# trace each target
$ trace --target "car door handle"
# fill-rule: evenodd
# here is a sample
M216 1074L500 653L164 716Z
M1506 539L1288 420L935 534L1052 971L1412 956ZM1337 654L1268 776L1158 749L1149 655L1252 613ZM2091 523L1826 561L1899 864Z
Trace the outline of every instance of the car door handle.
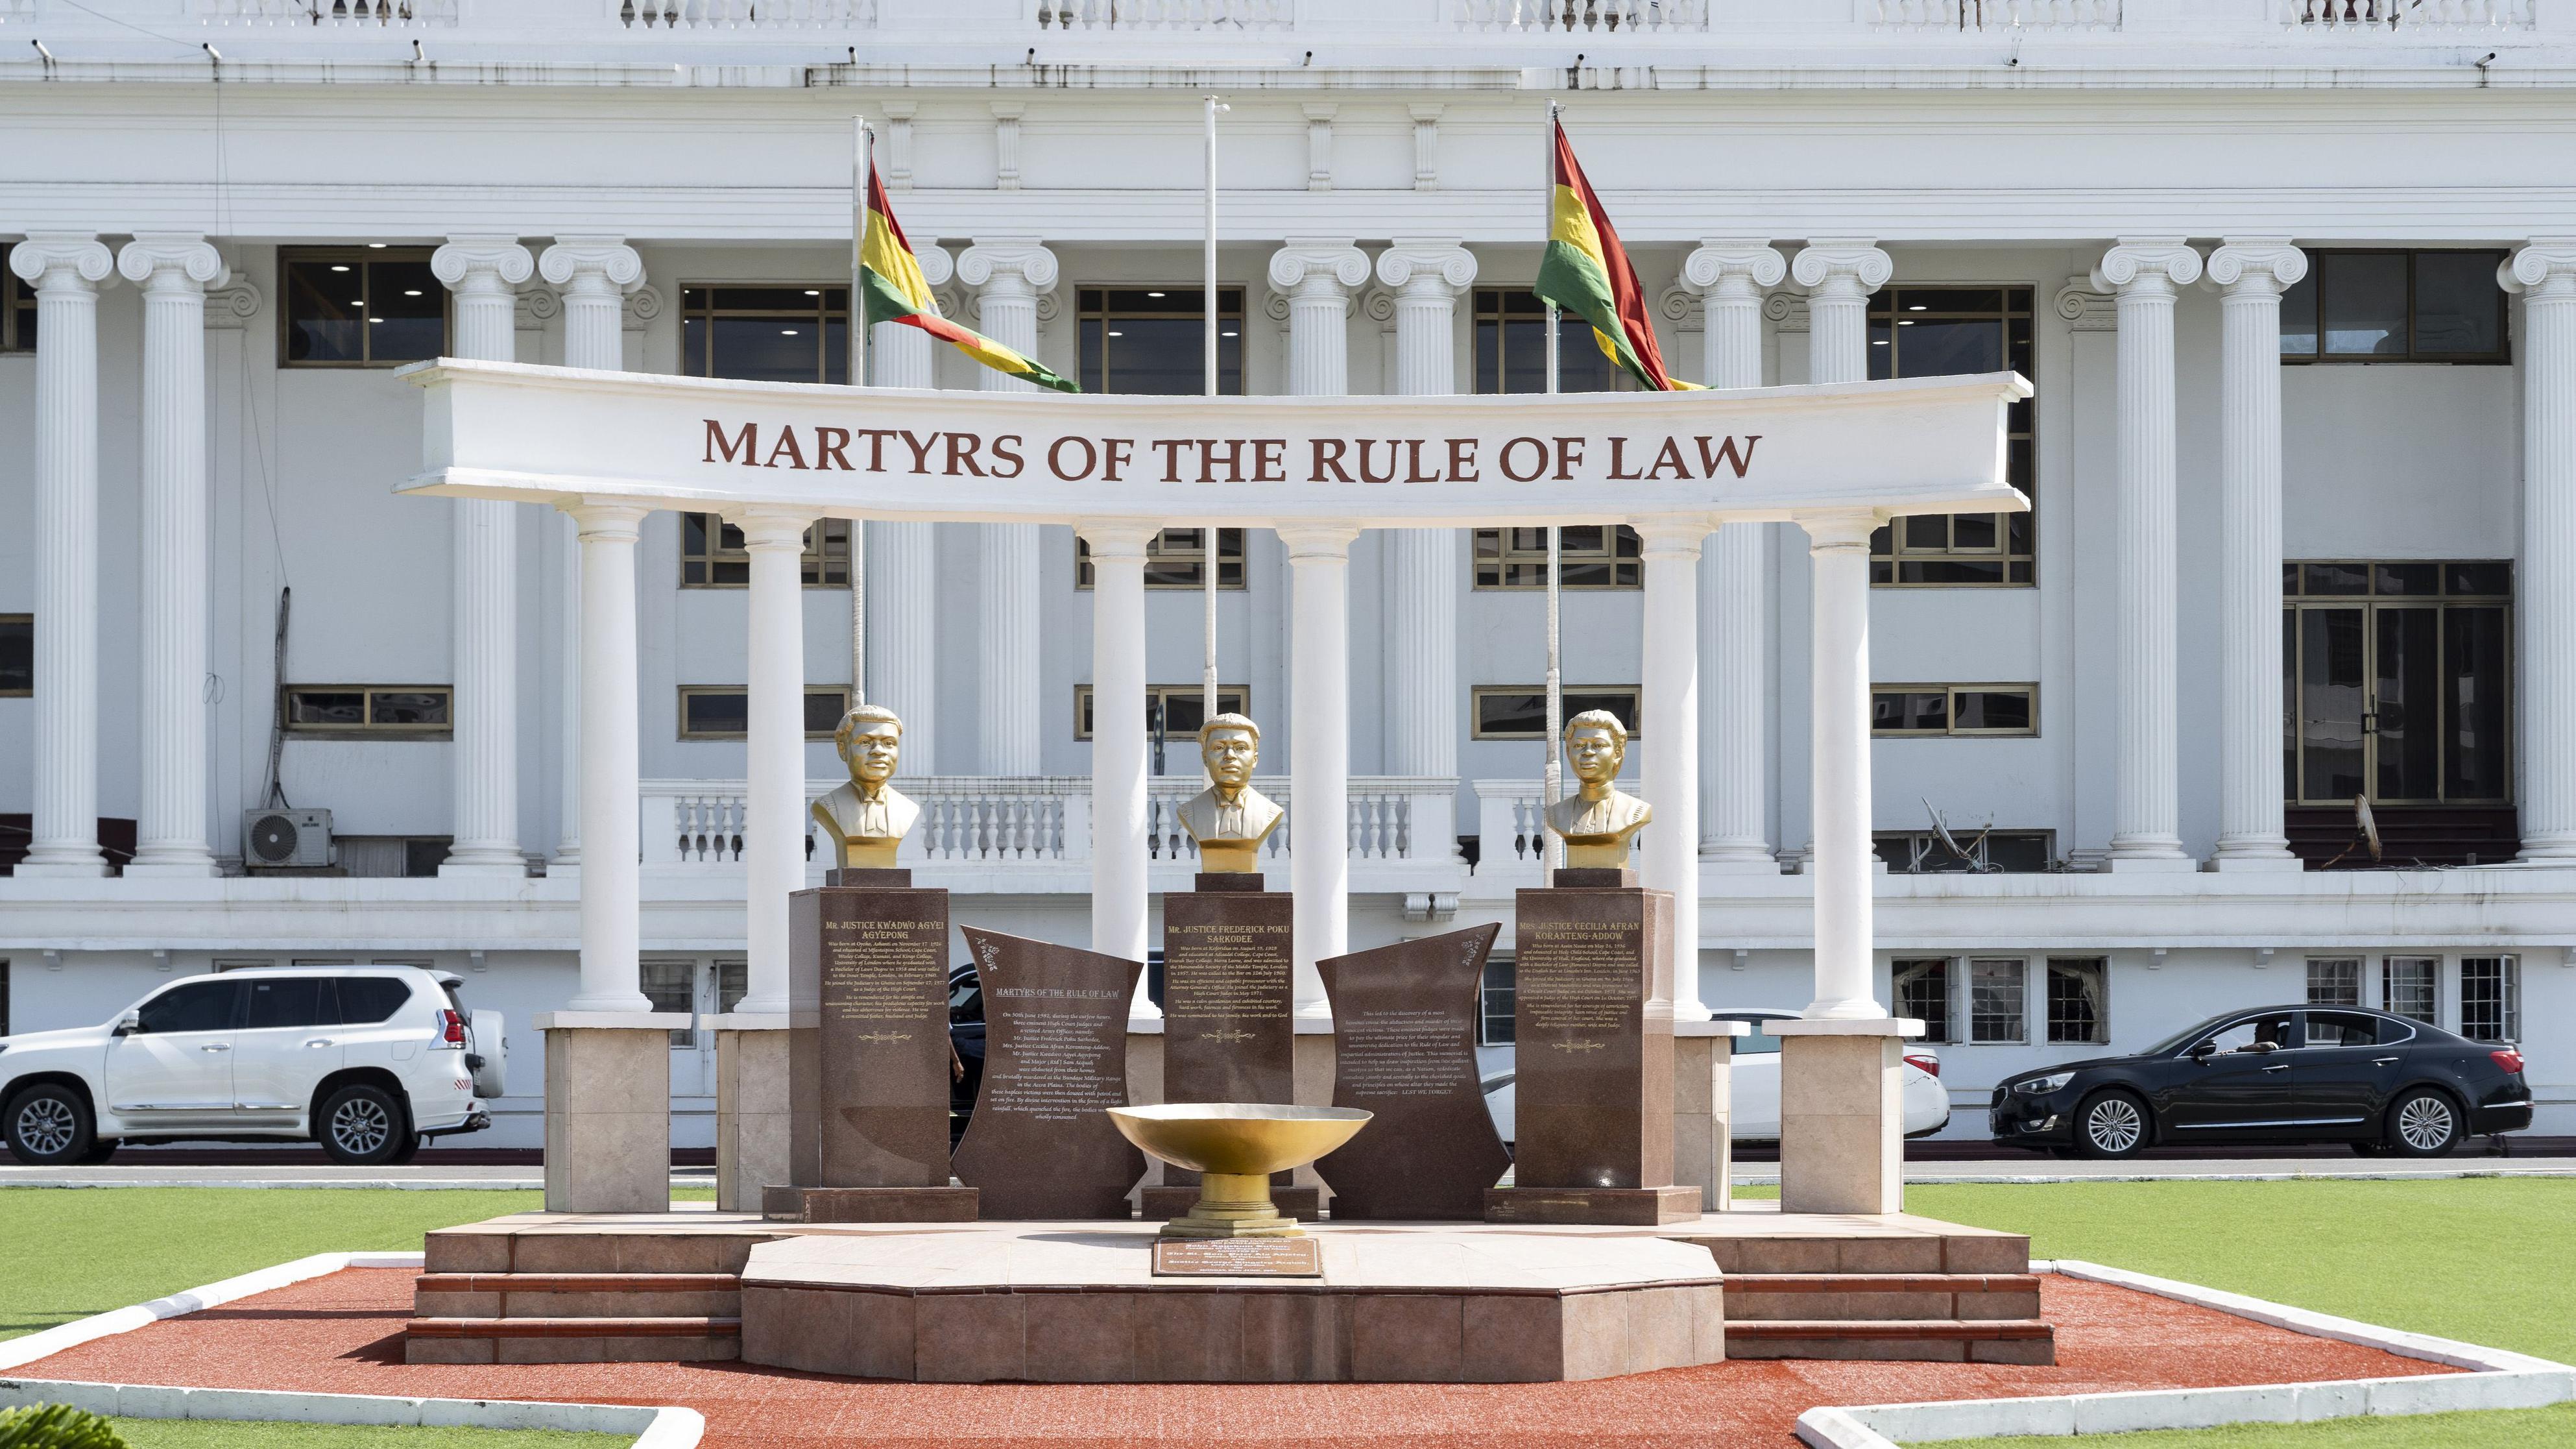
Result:
M319 1048L328 1047L334 1044L333 1039L311 1039L305 1044L307 1048Z
M2268 1073L2284 1071L2289 1069L2289 1064L2276 1064L2261 1068L2261 1071Z
M2387 1056L2370 1059L2373 1065L2386 1065L2398 1062L2400 1058L2396 1056Z
M204 1052L211 1053L227 1052L233 1048L226 1044L203 1044L200 1049Z

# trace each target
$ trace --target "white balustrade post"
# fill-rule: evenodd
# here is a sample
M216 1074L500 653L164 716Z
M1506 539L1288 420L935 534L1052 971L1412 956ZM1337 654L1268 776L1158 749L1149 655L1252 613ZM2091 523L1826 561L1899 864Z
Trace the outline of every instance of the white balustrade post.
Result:
M1673 900L1671 1005L1675 1021L1709 1020L1699 989L1700 898L1699 817L1699 563L1703 544L1711 530L1707 519L1667 516L1636 521L1642 543L1643 617L1640 738L1644 792L1653 812L1642 834L1641 880L1647 888L1669 892Z
M977 706L985 774L1030 777L1040 772L1040 527L1034 524L978 524L981 604L978 663L980 685ZM1055 256L1033 238L979 239L956 260L957 277L980 294L982 332L1031 358L1037 354L1040 294L1051 292L1060 274ZM1032 383L983 368L979 379L985 391L1035 391Z
M1321 1018L1331 1013L1315 962L1345 954L1348 948L1349 671L1348 559L1358 528L1343 522L1316 522L1280 526L1290 568L1292 628L1290 679L1291 769L1289 815L1295 946L1293 993L1297 1015Z
M118 271L144 291L141 494L139 796L136 851L128 875L215 875L207 819L209 574L204 300L207 287L224 285L230 273L215 249L197 233L141 233L119 253Z
M1772 631L1772 606L1765 575L1771 525L1733 522L1718 529L1700 565L1700 653L1703 693L1699 855L1709 870L1771 874L1779 869L1768 837L1766 648ZM1704 296L1704 379L1711 389L1742 389L1762 386L1760 321L1763 291L1783 281L1787 263L1766 241L1710 239L1685 258L1683 277Z
M805 740L801 561L805 531L815 522L812 513L788 508L743 507L725 514L741 531L749 557L744 848L747 901L747 995L734 1010L747 1015L789 1011L789 896L805 883Z
M2121 238L2093 272L2094 287L2117 295L2117 548L2119 723L2111 864L2113 870L2191 870L2178 834L2177 536L2174 311L2177 290L2200 277L2201 257L2178 237Z
M2556 864L2576 860L2576 237L2534 239L2500 266L2499 281L2523 296L2524 468L2522 556L2517 577L2521 618L2522 858Z
M853 526L853 548L865 547L868 627L866 698L895 710L906 723L904 768L919 777L937 774L937 568L933 523L873 521ZM871 329L875 386L928 389L936 387L935 342L918 328L886 322ZM915 253L926 282L936 289L954 277L955 266L945 249L917 240Z
M2284 828L2282 644L2282 442L2279 316L2281 293L2307 274L2307 258L2287 237L2228 238L2208 261L2208 278L2223 289L2221 398L2221 831L2213 853L2218 870L2299 870L2301 862L2289 851Z
M1814 998L1802 1015L1823 1019L1871 1019L1888 1015L1874 996L1872 803L1869 654L1869 539L1881 520L1870 514L1839 514L1799 518L1809 536L1812 577L1812 818L1814 822Z
M454 501L452 744L453 843L441 875L524 875L527 867L518 839L516 644L518 632L518 505L491 499L461 498ZM432 272L454 293L452 355L477 360L513 361L515 350L515 288L533 275L533 257L512 235L454 236L432 256Z
M635 556L641 521L651 510L623 500L600 499L566 506L578 525L581 546L582 834L586 849L581 881L579 991L568 1006L572 1012L642 1013L651 1009L640 989L640 945L638 638Z
M1147 544L1155 529L1131 522L1084 523L1078 529L1089 547L1093 570L1092 913L1092 950L1141 962L1148 954L1148 746L1144 574ZM1130 1009L1131 1018L1159 1017L1140 979Z
M38 293L38 331L34 453L34 711L32 833L28 854L15 870L19 876L101 876L107 869L98 841L98 408L97 293L114 275L113 255L90 233L33 233L10 250L10 267Z

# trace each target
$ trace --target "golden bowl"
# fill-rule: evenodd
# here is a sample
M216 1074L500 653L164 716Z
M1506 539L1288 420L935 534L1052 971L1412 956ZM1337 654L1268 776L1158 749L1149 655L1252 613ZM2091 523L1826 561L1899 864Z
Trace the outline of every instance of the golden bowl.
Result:
M1234 1176L1264 1175L1301 1166L1342 1146L1374 1117L1366 1110L1295 1105L1226 1103L1222 1104L1168 1104L1106 1109L1124 1136L1143 1151L1177 1166L1207 1174Z

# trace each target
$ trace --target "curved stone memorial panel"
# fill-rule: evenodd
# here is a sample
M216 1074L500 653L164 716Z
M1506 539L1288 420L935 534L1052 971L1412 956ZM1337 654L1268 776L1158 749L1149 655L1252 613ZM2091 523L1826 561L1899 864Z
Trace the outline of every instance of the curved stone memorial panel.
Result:
M1318 1161L1315 1168L1335 1194L1332 1210L1336 1219L1480 1220L1485 1214L1484 1193L1511 1164L1483 1099L1475 1053L1480 983L1499 925L1488 925L1328 959L1317 963L1333 1009L1336 1055L1333 1106L1367 1109L1377 1115L1349 1144Z
M973 1114L953 1160L958 1179L980 1191L979 1215L988 1219L1130 1218L1127 1196L1144 1172L1145 1158L1116 1128L1105 1108L1127 1105L1126 1030L1129 1003L1142 963L968 926L963 930L981 982L987 1030L987 1062Z

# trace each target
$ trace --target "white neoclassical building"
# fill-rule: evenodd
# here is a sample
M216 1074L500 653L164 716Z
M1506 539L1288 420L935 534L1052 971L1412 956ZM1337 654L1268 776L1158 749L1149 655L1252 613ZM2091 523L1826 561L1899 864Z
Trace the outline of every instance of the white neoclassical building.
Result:
M2020 370L2037 392L2012 412L2007 467L2034 511L1906 519L1868 540L1879 998L1930 1025L1965 1133L2001 1074L2146 1043L2216 1010L2285 1000L2360 1002L2526 1047L2547 1133L2576 1121L2576 191L2555 161L2576 131L2576 14L2553 0L1170 0L0 0L0 861L0 1032L100 1021L169 975L254 963L408 961L450 968L513 1022L518 1069L491 1145L537 1143L535 1014L574 1000L582 867L572 525L527 503L395 496L422 464L423 397L393 369L439 354L730 378L846 383L852 115L875 121L888 190L946 310L1098 393L1201 390L1201 97L1220 93L1219 389L1302 395L1543 392L1541 126L1552 99L1623 234L1675 374L1718 387ZM1348 540L1348 710L1294 698L1290 541L1173 518L1145 560L1152 892L1182 888L1210 569L1221 702L1263 722L1266 792L1293 803L1296 732L1346 717L1348 946L1503 918L1538 871L1546 540L1519 528L1363 530ZM925 806L906 860L966 921L1074 942L1090 939L1091 564L1067 527L825 523L803 540L807 790L835 782L829 732L858 684L906 718L904 788ZM1795 1010L1810 997L1809 539L1789 524L1736 524L1700 541L1599 526L1562 541L1566 704L1638 717L1647 606L1697 609L1698 999ZM745 991L747 609L752 537L709 514L646 514L637 550L641 984L658 1009L717 1015ZM874 382L958 389L1020 386L901 332L877 339ZM712 1141L713 1031L672 1035L676 1142ZM1614 385L1589 340L1568 333L1562 387ZM1508 1051L1510 966L1487 986L1495 1056Z

